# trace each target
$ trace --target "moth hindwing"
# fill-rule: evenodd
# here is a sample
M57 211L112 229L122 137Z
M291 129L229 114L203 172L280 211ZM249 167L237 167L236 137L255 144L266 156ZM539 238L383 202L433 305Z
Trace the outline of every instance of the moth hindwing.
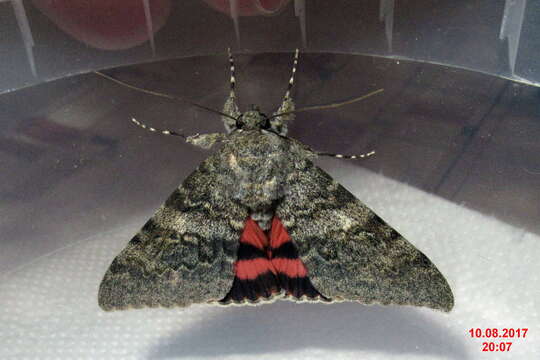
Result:
M287 136L287 124L295 118L295 105L290 94L298 60L297 50L289 84L281 106L269 117L255 107L241 114L236 102L234 63L230 55L230 93L221 113L227 132L190 136L147 126L133 119L136 124L153 132L183 137L188 142L207 149L220 142L222 147L201 164L166 201L113 261L102 280L99 291L99 305L106 310L161 306L168 307L213 302L221 304L254 303L281 297L299 301L356 301L366 303L425 306L449 312L453 306L453 296L447 281L430 260L326 173L311 162L318 155L324 155ZM370 154L348 156L333 154L337 157L359 158Z

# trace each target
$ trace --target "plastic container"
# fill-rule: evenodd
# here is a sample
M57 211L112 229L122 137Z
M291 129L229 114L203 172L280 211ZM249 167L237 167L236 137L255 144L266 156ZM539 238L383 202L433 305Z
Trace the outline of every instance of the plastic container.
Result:
M494 2L489 0L469 2L465 5L454 2L418 2L403 4L390 0L352 2L348 1L262 0L226 0L190 1L152 0L108 2L97 0L81 3L66 1L36 0L25 2L14 0L1 3L2 49L5 63L0 70L0 92L9 91L40 82L103 68L167 59L225 53L226 47L237 45L234 50L248 53L281 52L300 47L306 52L358 54L442 64L490 74L529 84L540 84L538 33L540 25L537 17L539 5L535 1L512 0Z
M539 341L532 335L540 331L538 307L540 236L540 166L538 86L540 82L539 4L534 1L440 1L436 2L259 0L151 1L12 1L0 2L1 61L0 72L0 210L0 358L170 359L175 358L260 358L493 359L496 351L515 359L538 358ZM457 305L450 314L408 307L365 306L355 303L297 305L283 301L258 307L223 308L197 305L184 309L151 309L106 313L97 306L97 287L111 261L169 194L209 154L176 139L146 132L130 123L132 117L153 126L193 133L224 131L219 116L179 103L148 95L112 83L91 72L103 69L114 77L143 88L178 95L219 110L228 94L227 46L235 52L237 88L242 110L255 103L268 113L276 109L287 86L294 48L302 49L293 95L299 107L349 99L383 87L383 94L339 109L299 113L288 135L322 151L353 154L376 150L375 157L359 162L322 158L317 163L407 238L436 264L452 286ZM527 328L529 335L509 338L471 337L469 329Z

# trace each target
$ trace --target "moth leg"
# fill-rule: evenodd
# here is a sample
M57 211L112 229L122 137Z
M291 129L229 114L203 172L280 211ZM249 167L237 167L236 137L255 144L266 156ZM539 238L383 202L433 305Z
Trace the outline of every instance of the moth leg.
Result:
M287 133L287 123L295 119L295 114L289 114L281 116L274 116L283 113L290 112L295 110L295 105L293 100L291 96L290 97L291 90L294 84L295 76L297 69L299 54L299 49L296 49L294 57L293 65L291 75L285 95L282 103L277 111L273 115L274 117L270 121L271 128L275 131L281 135L285 136Z
M142 128L151 132L158 133L165 135L176 136L183 138L185 140L187 140L187 136L181 133L173 132L175 131L162 129L152 127L140 122L134 118L132 118L131 121L138 126Z
M163 134L163 135L176 136L180 137L186 141L186 142L202 148L207 149L211 148L215 143L222 141L226 138L226 134L220 133L198 134L187 136L184 134L180 133L170 130L166 130L152 127L140 122L134 118L132 118L132 122L138 126L142 128L151 132Z
M326 156L345 159L360 159L369 157L374 155L376 153L373 150L369 152L361 154L357 154L349 155L340 154L325 152L318 151L313 149L309 146L301 143L299 143L305 151L312 154L316 156Z
M338 158L349 159L357 159L366 158L371 156L375 154L375 151L371 151L367 153L351 155L338 154L323 152L312 151L317 155L320 156L326 156Z
M206 134L197 134L187 137L186 142L204 149L210 149L214 145L219 142L223 141L227 138L227 134L221 133L210 133Z
M236 83L235 74L235 69L234 60L230 48L228 48L229 61L230 69L230 92L228 97L225 103L222 112L231 117L222 116L222 120L224 123L226 129L229 133L236 129L237 127L236 119L241 115L236 100L235 87Z

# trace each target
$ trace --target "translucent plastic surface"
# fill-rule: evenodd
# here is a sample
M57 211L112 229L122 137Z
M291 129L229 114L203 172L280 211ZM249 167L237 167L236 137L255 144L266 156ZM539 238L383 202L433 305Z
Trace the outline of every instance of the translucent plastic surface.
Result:
M114 1L95 0L86 2L39 0L5 0L0 2L0 23L2 62L0 69L0 92L8 91L39 82L97 69L162 59L222 53L230 46L241 52L255 53L289 51L299 46L306 52L365 54L443 64L491 74L530 84L540 84L540 43L537 38L540 31L540 6L537 1L516 0L434 1L396 2L392 0L353 1L295 0L194 0L182 1L160 0Z
M346 153L378 152L374 158L355 163L432 193L496 216L508 222L538 233L540 213L540 162L537 138L540 130L536 88L480 74L430 65L366 57L323 55L302 55L295 92L298 106L329 103L383 88L382 94L339 109L301 113L291 127L293 136L322 151ZM224 131L219 116L179 103L143 94L113 83L96 75L86 75L5 94L0 98L3 123L0 133L3 176L1 198L9 215L3 218L4 246L15 246L17 251L1 251L1 270L7 270L60 246L114 227L145 208L154 209L167 195L206 155L179 140L144 132L129 121L132 116L155 127L182 130L187 134ZM228 90L228 67L225 55L164 62L112 71L111 75L135 85L185 97L216 109L221 109ZM258 104L269 114L277 105L286 87L293 55L289 53L237 57L238 92L244 109L250 104ZM28 213L37 215L28 225Z
M496 359L498 354L481 351L483 339L471 339L469 328L529 328L530 338L511 339L513 348L504 356L517 360L538 358L540 323L537 301L540 288L540 160L538 88L503 78L538 84L538 4L533 1L402 2L386 1L260 1L257 6L247 0L238 0L234 9L228 1L141 1L132 11L142 11L129 23L140 30L125 33L117 29L114 41L102 33L74 31L45 9L49 1L0 1L1 48L6 54L1 61L0 133L0 358L169 359L183 358L346 359ZM293 94L298 106L330 103L384 88L383 94L339 109L299 113L288 134L320 151L355 154L375 150L377 155L362 162L322 159L317 163L429 256L447 278L457 301L450 315L411 307L369 307L354 303L332 305L277 303L254 308L214 308L203 306L172 310L137 310L106 314L97 307L97 286L113 258L170 193L209 154L174 138L156 135L132 125L131 116L156 127L182 131L188 134L224 131L219 117L186 105L136 92L92 74L66 76L123 64L146 63L107 70L110 75L140 87L182 96L219 110L228 94L227 46L236 46L237 88L242 109L257 103L267 114L275 109L286 89L294 47L304 44ZM111 50L131 43L134 47Z

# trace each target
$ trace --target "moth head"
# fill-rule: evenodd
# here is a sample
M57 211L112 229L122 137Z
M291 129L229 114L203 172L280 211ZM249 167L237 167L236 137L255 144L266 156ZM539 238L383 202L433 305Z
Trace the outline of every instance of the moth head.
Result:
M270 128L270 123L268 118L265 114L261 112L259 107L255 105L251 105L249 110L241 114L237 120L237 128L247 130L255 130L266 129Z

